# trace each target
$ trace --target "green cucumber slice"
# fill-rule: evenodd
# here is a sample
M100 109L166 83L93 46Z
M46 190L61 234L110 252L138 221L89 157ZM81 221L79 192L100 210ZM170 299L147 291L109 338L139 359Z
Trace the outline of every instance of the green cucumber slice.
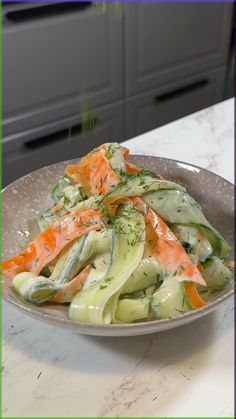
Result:
M61 252L51 276L50 275L50 279L56 281L60 283L68 282L76 276L90 258L95 254L107 252L111 248L112 230L107 229L103 231L92 231L87 234L80 239L75 241Z
M139 264L136 270L132 274L122 288L121 293L124 294L129 294L134 292L148 287L153 285L157 285L161 280L162 269L159 263L155 257L149 257L151 258L142 259Z
M194 258L199 246L199 231L198 227L192 226L188 226L179 224L175 224L171 226L171 229L186 251L192 260L194 261Z
M181 243L192 260L193 261L195 260L195 256L197 251L199 251L198 260L200 262L204 262L207 258L211 256L213 251L212 247L209 241L206 237L203 237L201 241L199 247L199 227L190 225L175 224L170 226L171 229L175 235Z
M58 183L53 187L52 192L52 197L55 203L59 203L61 198L62 197L64 196L64 192L63 192L66 187L72 185L74 182L73 178L70 177L66 175L60 177Z
M201 240L199 252L199 262L201 263L203 262L212 255L213 251L212 247L209 241L206 237L202 237L204 238Z
M12 285L16 292L22 296L25 300L35 304L40 304L50 300L56 295L58 291L62 289L62 286L53 282L53 281L42 276L37 276L29 272L23 272L15 276L13 280Z
M110 267L111 263L111 252L106 252L99 254L94 258L90 264L91 268L91 270L87 278L83 287L83 290L87 289L90 286L101 280L108 271Z
M115 314L115 320L118 320L118 322L125 323L131 323L138 320L145 319L148 317L150 301L150 297L136 298L132 298L126 297L119 300L118 300L116 309Z
M122 206L121 214L113 218L112 249L111 264L109 269L102 279L76 295L69 307L69 317L74 320L96 323L111 323L114 319L116 307L120 292L123 286L132 273L137 267L142 257L144 248L145 234L145 224L143 215L139 212L131 208L130 205Z
M210 290L215 291L222 289L230 282L233 280L233 274L223 263L218 257L214 256L205 261L202 265L204 270L202 274L206 282L206 288Z
M231 247L227 242L208 221L204 215L201 208L198 203L184 191L176 190L166 190L164 191L157 191L145 194L144 198L147 204L165 221L170 224L180 224L198 226L200 227L204 235L210 243L213 249L214 254L223 258L228 258L232 250Z
M70 207L74 208L77 203L79 202L87 199L87 195L86 195L83 187L77 184L76 185L72 185L68 186L63 190L64 195L65 196L61 197L61 201L66 205Z
M185 188L178 184L174 182L166 180L159 179L154 175L149 172L144 171L136 175L127 176L125 180L113 188L109 193L105 195L103 200L104 204L115 201L121 198L126 197L135 196L139 196L143 195L146 191L154 191L162 189L177 189L185 191Z
M57 219L61 217L67 213L67 211L63 208L58 211L52 211L52 208L49 209L39 216L37 217L37 221L40 231L42 232L48 228L57 221Z
M158 319L172 318L191 310L191 307L188 300L186 293L185 294L184 282L177 282L175 278L169 278L164 281L160 288L152 295L151 300L151 307L153 311L155 318Z
M126 162L124 158L124 155L122 147L118 143L114 142L112 143L107 143L103 144L106 146L106 151L105 155L109 162L113 170L120 174L120 173L125 174L126 172Z
M99 208L101 204L103 199L103 195L99 195L101 196L92 196L87 199L84 200L77 203L76 204L74 207L68 206L70 205L65 205L67 211L69 212L73 211L77 211L88 209L93 209L95 210Z

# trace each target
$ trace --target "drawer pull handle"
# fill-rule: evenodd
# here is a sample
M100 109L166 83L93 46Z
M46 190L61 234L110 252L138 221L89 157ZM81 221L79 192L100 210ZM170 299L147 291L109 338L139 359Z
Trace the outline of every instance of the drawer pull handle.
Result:
M28 8L10 11L5 14L5 18L10 21L18 23L19 22L28 21L30 20L43 18L68 12L75 11L82 11L86 9L92 5L92 2L65 2L61 3L55 3L44 5L37 7Z
M28 141L24 143L24 148L28 149L29 150L33 150L45 147L55 143L57 143L68 138L68 142L69 141L71 137L82 134L84 130L83 124L81 123L80 123L70 128L65 128L59 131L54 132L50 134L37 138ZM95 119L93 128L95 128L98 121L96 120Z
M158 102L166 102L170 100L180 96L198 89L203 87L207 85L208 84L208 80L207 79L203 79L203 80L198 81L185 86L157 96L155 97L155 101Z

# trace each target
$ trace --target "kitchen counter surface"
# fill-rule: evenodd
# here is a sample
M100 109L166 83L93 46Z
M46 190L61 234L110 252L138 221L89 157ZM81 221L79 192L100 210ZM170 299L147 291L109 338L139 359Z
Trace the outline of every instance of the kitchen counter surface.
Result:
M38 322L18 312L6 303L3 308L3 416L25 417L76 416L161 416L203 416L233 416L233 300L229 300L215 312L191 324L162 333L137 337L123 338L110 338L82 336ZM149 132L125 142L133 154L147 154L172 158L198 165L223 176L233 182L233 98L221 103Z

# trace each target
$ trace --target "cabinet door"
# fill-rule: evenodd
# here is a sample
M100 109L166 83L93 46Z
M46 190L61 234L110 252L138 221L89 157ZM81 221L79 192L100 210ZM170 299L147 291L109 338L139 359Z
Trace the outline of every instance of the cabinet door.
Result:
M142 2L126 4L125 25L127 74L126 78L127 96L142 92L199 72L211 68L215 68L226 63L231 30L232 10L232 4L221 2L179 2L175 3L163 2Z
M81 116L68 119L41 127L40 129L34 129L3 138L3 184L6 185L25 174L44 166L61 161L69 159L78 158L86 154L93 148L105 142L116 141L120 141L124 140L123 101L115 105L103 107L97 110L96 117L97 117L95 129L91 131L84 132L82 128Z
M3 9L3 133L7 135L44 124L71 115L78 115L88 101L90 106L98 106L120 99L122 94L121 20L117 19L110 13L105 13L97 9L91 2L75 3L72 11L70 3L55 3L30 4L12 5ZM63 7L63 14L59 11Z
M225 66L221 69L207 73L203 73L193 77L182 80L177 83L165 86L154 90L146 94L142 94L126 100L126 140L134 136L158 127L162 125L221 101L223 98L223 94L225 75Z

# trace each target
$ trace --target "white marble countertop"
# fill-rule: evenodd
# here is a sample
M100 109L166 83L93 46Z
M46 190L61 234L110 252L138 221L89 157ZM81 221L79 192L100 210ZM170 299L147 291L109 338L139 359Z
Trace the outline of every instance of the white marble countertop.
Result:
M186 326L157 334L126 338L100 338L77 335L65 330L52 327L29 318L4 303L3 320L3 416L26 417L39 416L43 417L126 416L203 416L233 416L233 300L229 302L210 315ZM224 102L191 115L128 141L124 143L136 154L148 154L177 159L205 167L233 182L233 99Z

